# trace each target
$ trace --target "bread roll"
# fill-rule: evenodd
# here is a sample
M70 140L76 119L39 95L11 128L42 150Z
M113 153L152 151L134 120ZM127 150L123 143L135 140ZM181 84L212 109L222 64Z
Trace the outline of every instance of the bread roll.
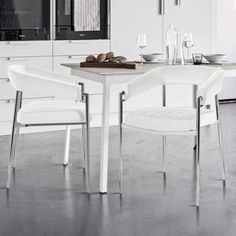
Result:
M98 55L96 61L97 63L101 63L105 61L106 59L106 54L102 53Z
M86 62L89 63L94 63L96 61L96 57L92 55L90 55L86 58Z
M110 52L106 53L106 60L108 60L114 57L114 52Z

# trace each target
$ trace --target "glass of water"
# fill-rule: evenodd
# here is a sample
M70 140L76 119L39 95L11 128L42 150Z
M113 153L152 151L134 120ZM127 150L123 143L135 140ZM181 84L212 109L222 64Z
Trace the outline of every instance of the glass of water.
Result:
M146 34L144 33L138 33L137 40L137 45L140 51L141 60L141 64L143 64L143 50L147 45Z
M190 52L190 47L191 49L194 45L193 37L192 33L187 33L184 35L183 46L187 48L187 61L185 62L190 63L191 63Z

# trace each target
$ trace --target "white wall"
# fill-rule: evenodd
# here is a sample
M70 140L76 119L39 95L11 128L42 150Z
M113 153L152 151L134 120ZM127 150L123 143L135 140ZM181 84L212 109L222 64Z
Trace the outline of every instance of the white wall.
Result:
M114 52L118 55L123 55L130 59L138 59L139 52L137 46L137 36L138 32L142 32L147 34L147 48L144 48L145 52L162 52L162 25L163 17L159 13L159 0L111 0L111 47Z
M234 61L236 62L236 10L234 7L234 1L236 0L217 0L217 5L218 3L216 14L217 12L217 38L215 48L215 52L219 53L223 53L227 54L227 60Z
M236 62L236 10L234 7L235 3L233 2L236 0L212 0L212 7L213 11L212 16L213 21L212 22L212 27L214 35L212 39L212 53L223 53L227 55L225 59L232 62ZM220 99L227 99L236 98L236 78L232 77L229 77L224 79L224 86L223 90L220 95Z

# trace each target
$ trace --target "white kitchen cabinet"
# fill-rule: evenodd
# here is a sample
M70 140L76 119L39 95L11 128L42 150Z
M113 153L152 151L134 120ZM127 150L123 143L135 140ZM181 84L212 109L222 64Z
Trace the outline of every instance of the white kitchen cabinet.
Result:
M236 62L236 40L235 42L236 34L236 29L234 23L236 20L236 9L234 8L235 2L234 0L214 0L214 11L213 18L214 22L213 27L215 33L212 41L212 45L215 53L222 53L226 54L225 59L232 62ZM233 77L227 73L224 79L224 84L223 89L219 96L220 99L224 100L231 99L229 100L236 99L236 77Z
M120 0L118 1L111 1L111 49L118 55L126 56L129 59L139 59L139 51L137 47L137 34L140 32L146 33L147 37L147 46L144 50L144 53L162 52L162 30L163 16L159 14L159 0L138 0Z
M52 56L52 41L7 41L4 41L0 42L0 57L21 57L30 56Z
M16 64L21 64L39 69L43 70L52 71L52 57L9 57L5 58L0 58L0 78L6 78L8 77L7 73L7 69L9 65Z
M14 108L14 104L16 104L12 101L7 101L8 100L4 101L0 101L0 111L1 109L0 116L0 122L11 122L9 121L13 120Z
M61 65L61 64L70 63L79 63L86 60L86 56L72 56L68 54L69 55L58 56L54 56L53 59L53 72L58 73L62 73L66 75L70 75L70 69L66 67Z
M57 40L59 41L53 41L53 54L54 56L71 55L88 55L92 54L92 55L96 54L103 53L110 51L110 40L65 40L67 41L61 40Z
M9 79L7 78L0 78L0 101L5 100L7 100L15 98L15 94L16 95L15 91L11 85Z
M222 100L232 100L236 99L236 78L234 77L225 77L224 80L223 88L220 94L219 95L219 99Z

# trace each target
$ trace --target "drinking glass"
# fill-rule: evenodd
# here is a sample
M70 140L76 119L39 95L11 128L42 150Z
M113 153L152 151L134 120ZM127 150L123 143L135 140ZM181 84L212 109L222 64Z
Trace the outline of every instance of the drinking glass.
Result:
M183 46L187 48L187 63L191 63L190 52L190 48L194 46L193 36L192 33L187 33L184 35Z
M201 53L193 53L192 56L193 60L193 64L198 65L202 64L202 60L203 56Z
M138 33L137 40L137 45L140 50L141 62L142 65L143 63L143 50L147 45L146 34L144 33Z

